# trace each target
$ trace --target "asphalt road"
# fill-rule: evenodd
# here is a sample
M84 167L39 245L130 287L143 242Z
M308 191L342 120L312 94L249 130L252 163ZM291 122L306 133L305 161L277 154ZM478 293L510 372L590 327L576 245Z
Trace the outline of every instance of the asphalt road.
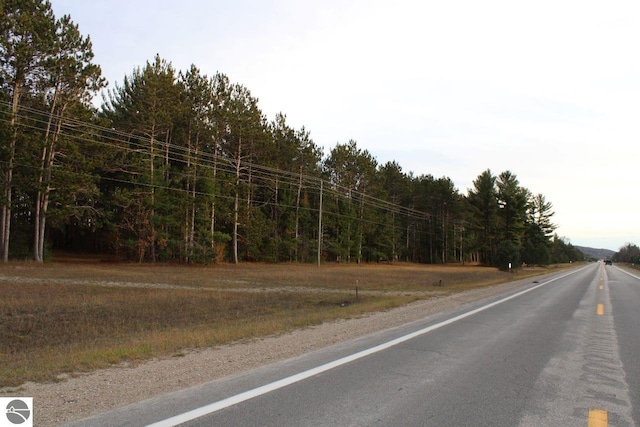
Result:
M292 426L361 425L400 426L571 426L602 425L629 426L640 424L640 274L629 274L618 268L598 263L560 274L551 279L493 299L470 305L417 322L287 361L108 412L71 425L128 426L146 425L231 426Z

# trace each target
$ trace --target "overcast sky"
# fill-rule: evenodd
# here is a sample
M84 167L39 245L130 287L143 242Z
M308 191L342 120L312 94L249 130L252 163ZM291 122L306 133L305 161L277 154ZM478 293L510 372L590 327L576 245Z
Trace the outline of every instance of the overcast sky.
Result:
M478 175L488 168L496 175L507 169L516 174L521 185L553 202L558 233L577 245L616 250L627 242L640 244L640 53L640 2L634 1L462 1L234 0L230 1L200 0L51 0L56 17L69 13L84 35L91 35L95 57L111 87L158 54L182 71L194 64L209 77L218 71L248 88L270 120L279 112L286 113L290 126L309 130L313 139L327 154L334 145L356 139L359 148L367 150L382 164L395 159L407 173L450 177L464 195Z

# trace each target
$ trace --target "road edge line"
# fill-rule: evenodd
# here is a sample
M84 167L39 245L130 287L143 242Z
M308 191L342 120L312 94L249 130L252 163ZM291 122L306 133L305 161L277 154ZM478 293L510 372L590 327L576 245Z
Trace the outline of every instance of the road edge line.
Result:
M285 387L354 361L387 349L466 318L528 293L561 279L577 273L589 267L589 265L551 279L527 289L488 304L419 330L394 339L370 348L299 373L209 404L168 418L149 425L148 427L172 427L213 413L234 405Z

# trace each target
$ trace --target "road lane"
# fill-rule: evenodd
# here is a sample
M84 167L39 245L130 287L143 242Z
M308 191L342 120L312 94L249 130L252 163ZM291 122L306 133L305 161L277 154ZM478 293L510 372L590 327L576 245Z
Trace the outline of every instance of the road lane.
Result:
M591 410L605 412L615 425L632 425L630 395L618 349L605 275L604 267L594 264L565 278L392 347L295 383L191 421L187 425L470 425L585 425ZM175 401L189 402L182 412L234 395L242 389L247 390L269 383L268 378L283 378L288 373L309 365L308 357L302 357L282 366L258 370L259 379L255 382L250 374L220 381L185 392L187 397L175 395L141 403L77 424L82 425L99 425L109 418L111 425L144 425L181 412L172 406ZM329 350L329 356L317 356L319 361L345 355L395 334L410 332L448 319L442 315L390 332L385 337L368 337L348 346L339 346ZM603 304L604 315L597 315L597 304ZM133 414L133 421L126 418L125 413ZM449 319L461 313L449 313Z
M630 387L631 401L636 403L633 409L633 419L636 426L640 426L640 363L639 359L640 351L640 272L636 270L625 271L615 266L605 266L609 284L614 321L620 346L620 357L626 373L626 380Z
M610 287L607 276L608 269L600 264L579 307L565 326L561 341L563 345L546 364L545 369L541 372L534 388L534 395L529 404L521 425L585 425L580 421L589 415L590 411L604 411L607 415L608 422L617 426L633 425L631 413L631 398L619 352L619 342L617 332L614 326L614 312L610 300Z

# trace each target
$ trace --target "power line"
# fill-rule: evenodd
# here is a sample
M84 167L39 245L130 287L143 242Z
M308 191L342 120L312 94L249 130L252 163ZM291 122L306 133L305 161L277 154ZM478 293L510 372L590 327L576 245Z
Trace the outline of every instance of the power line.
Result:
M43 125L49 121L42 118L51 118L63 120L61 130L66 132L75 130L80 127L101 132L96 139L88 137L65 133L64 135L81 141L101 144L116 150L139 153L152 156L148 146L155 146L159 149L165 149L166 156L154 151L154 158L165 158L176 163L189 163L179 156L185 153L189 148L156 140L152 143L152 139L144 136L138 136L112 128L108 128L84 121L64 117L28 107L21 107L21 110L30 112L41 117L40 119L19 114L18 116L26 120L32 120ZM308 187L318 188L320 178L303 174L299 174L245 161L242 176L249 177L246 169L250 170L251 178L262 179L272 182L278 181L291 185L299 185L300 179ZM337 195L341 192L346 193L353 197L367 200L368 206L373 206L410 217L419 218L430 215L426 213L394 203L333 183L331 187L325 189ZM196 158L188 160L194 165L210 169L215 167L217 172L235 174L237 169L229 158L224 156L216 156L212 153L199 152ZM46 130L41 127L19 123L20 126L42 131ZM138 141L145 141L148 145L132 141L132 136ZM8 107L9 103L1 100L0 103ZM183 179L189 176L184 174Z
M220 148L221 142L214 139L203 141L203 150L196 150L192 147L171 143L165 133L165 140L151 137L140 131L128 132L28 107L21 106L16 125L27 130L45 132L50 124L60 125L60 136L82 143L100 145L125 155L133 154L147 157L153 161L160 159L170 166L183 165L183 171L168 168L157 172L174 183L189 182L195 176L188 168L201 168L216 174L226 175L226 179L208 176L204 178L216 181L231 183L238 177L243 185L249 185L253 191L246 196L218 194L191 189L181 188L168 184L148 183L102 175L100 180L120 184L215 198L234 200L247 204L316 212L320 209L282 203L278 200L272 201L273 194L266 199L258 200L249 196L261 191L273 193L276 185L288 186L291 193L299 188L307 194L319 195L323 191L326 197L344 201L349 206L355 207L351 214L327 209L322 214L330 217L348 219L359 223L405 231L405 225L396 225L393 219L384 222L371 219L377 210L384 214L399 215L415 222L431 222L430 214L376 197L361 191L331 183L322 189L322 177L279 169L250 162L239 156L240 162L226 155ZM56 174L75 174L56 168ZM127 171L136 174L145 174L143 169ZM422 234L432 234L425 229L413 231ZM9 102L0 101L0 105L10 108ZM204 151L212 146L219 148L213 152ZM34 167L16 163L16 167ZM5 123L11 123L8 118L0 118ZM357 214L357 208L360 204L363 210Z

